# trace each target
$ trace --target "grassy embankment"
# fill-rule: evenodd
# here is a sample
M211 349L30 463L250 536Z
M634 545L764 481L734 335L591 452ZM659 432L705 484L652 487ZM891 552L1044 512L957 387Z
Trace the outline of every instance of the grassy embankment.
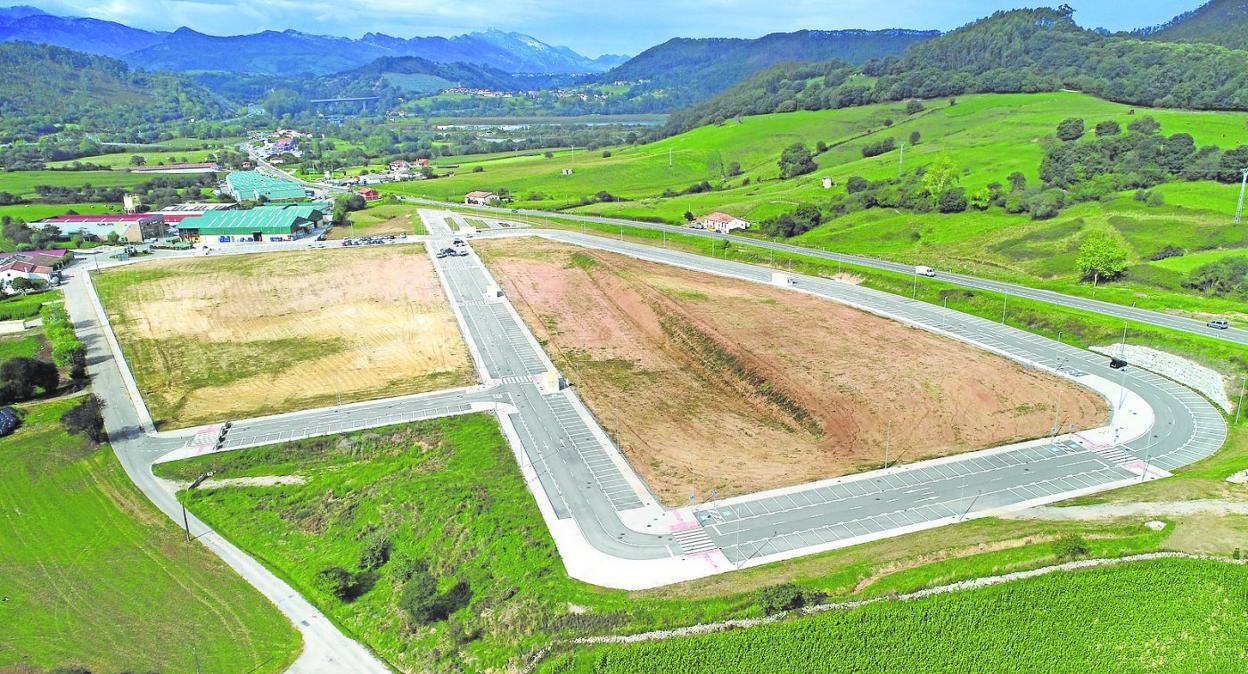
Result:
M1090 125L1112 119L1124 126L1147 113L1159 121L1164 134L1191 133L1197 145L1237 146L1248 114L1134 108L1072 93L967 96L951 107L944 101L931 102L929 111L909 117L898 103L848 109L755 116L698 129L648 145L611 148L611 158L595 153L562 151L551 161L538 154L463 161L453 177L384 186L388 191L456 201L468 190L510 188L519 207L597 214L680 223L686 210L698 214L720 209L757 221L806 203L819 204L842 191L849 176L883 179L897 175L898 152L867 159L861 157L861 146L888 136L906 142L906 169L915 170L944 155L964 170L960 184L970 192L1019 170L1035 185L1046 139L1064 117L1079 116ZM834 220L797 239L795 243L972 273L1122 303L1206 315L1224 315L1247 321L1240 301L1201 296L1182 287L1185 272L1195 267L1173 259L1154 263L1149 258L1168 245L1211 256L1248 254L1248 235L1230 223L1238 187L1203 182L1166 184L1158 189L1168 203L1150 208L1124 194L1068 208L1053 220L1038 222L997 209L959 214L912 213L883 208L853 213ZM1096 289L1078 282L1074 261L1080 241L1092 231L1105 231L1125 245L1132 268L1126 280ZM779 180L776 162L785 145L800 140L812 147L821 139L832 147L816 159L818 171L792 180ZM681 190L704 179L723 190L668 198L660 196L666 190ZM626 201L577 206L581 200L603 189ZM740 162L744 175L725 179L721 167ZM835 188L825 192L818 183L824 175L833 178ZM918 145L907 144L912 130L923 137ZM559 175L565 166L576 169L572 176Z
M706 620L759 615L753 592L763 585L792 580L836 597L869 596L1048 563L1053 559L1051 541L1065 532L1083 532L1094 555L1113 555L1151 550L1164 544L1168 532L1151 532L1136 522L1068 523L985 520L646 592L608 591L568 579L512 455L489 416L469 416L253 449L158 466L160 476L182 479L211 469L217 478L300 475L306 483L281 487L230 487L181 494L192 510L284 577L343 626L402 669L441 670L459 664L474 672L517 662L553 638L602 633L637 631ZM405 560L427 561L445 591L456 579L467 582L472 598L446 621L423 627L411 624L397 606ZM366 581L368 590L347 604L319 588L314 575L330 565L352 570L370 538L385 535L391 543L390 561Z
M352 225L347 227L333 227L327 238L332 240L368 236L409 234L407 235L422 235L428 233L418 215L416 206L392 203L378 203L363 210L351 212L349 216Z
M60 414L77 402L71 399L24 406L25 422L13 435L0 441L0 512L0 575L4 580L4 602L0 611L0 668L79 666L98 672L137 671L194 672L196 654L205 672L282 672L301 648L299 635L277 610L202 546L185 544L181 530L154 509L134 487L109 447L94 448L80 437L66 435L59 423Z

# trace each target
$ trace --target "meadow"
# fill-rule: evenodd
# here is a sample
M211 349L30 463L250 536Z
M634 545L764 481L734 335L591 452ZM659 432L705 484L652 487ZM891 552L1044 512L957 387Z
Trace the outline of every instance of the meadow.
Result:
M84 667L96 672L153 671L189 674L196 671L195 656L204 672L238 672L275 673L284 671L300 650L300 636L282 615L213 554L199 545L186 545L181 530L155 509L133 486L109 446L93 447L82 438L65 434L58 420L61 414L78 401L69 399L23 406L25 421L14 435L0 440L0 512L0 575L4 580L4 603L0 613L0 671L27 672L27 668Z
M121 171L106 170L86 171L66 171L37 170L27 171L0 172L0 192L8 192L26 199L38 198L34 188L38 185L71 186L91 185L97 187L131 187L152 180L152 176Z
M367 236L390 235L422 235L428 233L417 214L417 207L409 205L390 203L376 203L365 209L349 213L350 226L332 228L327 238L332 240Z

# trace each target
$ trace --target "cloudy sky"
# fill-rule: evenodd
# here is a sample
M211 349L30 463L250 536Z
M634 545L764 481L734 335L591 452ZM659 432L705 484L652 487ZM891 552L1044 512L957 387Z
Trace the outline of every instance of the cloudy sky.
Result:
M292 28L307 32L355 37L371 30L407 38L418 35L451 35L489 28L526 33L551 44L565 45L592 57L604 53L634 53L673 37L754 37L771 32L803 29L890 28L951 29L995 11L1039 2L970 0L784 0L775 4L750 0L372 0L360 4L338 0L24 0L51 13L102 18L148 29L171 30L184 25L205 33L223 35ZM1069 0L1081 25L1122 31L1162 22L1200 4L1203 0Z

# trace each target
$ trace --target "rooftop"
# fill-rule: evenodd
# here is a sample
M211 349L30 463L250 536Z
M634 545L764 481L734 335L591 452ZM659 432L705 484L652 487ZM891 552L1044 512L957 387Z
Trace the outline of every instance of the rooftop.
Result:
M225 180L229 189L238 199L258 199L263 196L270 200L298 199L305 198L306 194L303 186L296 183L271 177L252 171L231 172Z
M294 204L263 206L245 210L209 211L199 216L184 218L178 225L179 231L196 230L202 235L209 234L247 234L257 232L265 234L289 234L299 227L308 226L321 219L326 209L325 204Z

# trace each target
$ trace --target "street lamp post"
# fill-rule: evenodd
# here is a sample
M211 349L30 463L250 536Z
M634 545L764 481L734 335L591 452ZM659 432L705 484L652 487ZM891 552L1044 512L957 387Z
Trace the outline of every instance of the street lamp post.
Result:
M1236 225L1240 224L1242 216L1245 197L1245 188L1248 188L1248 169L1241 169L1242 176L1241 189L1234 221Z

